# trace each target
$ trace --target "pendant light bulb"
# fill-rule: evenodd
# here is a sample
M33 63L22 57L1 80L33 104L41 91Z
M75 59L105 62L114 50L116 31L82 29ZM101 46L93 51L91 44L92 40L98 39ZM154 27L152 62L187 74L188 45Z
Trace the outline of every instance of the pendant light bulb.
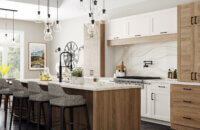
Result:
M50 30L52 29L48 28L46 31L44 38L45 41L52 41L53 39L53 38L52 34Z
M60 21L57 20L54 27L54 31L56 32L60 32L61 28L60 25Z
M97 0L94 0L94 7L96 10L97 6Z
M105 22L103 23L108 23L109 21L108 14L107 16L106 9L103 9L102 12L101 17L101 21Z
M95 24L95 20L91 20L91 22L88 26L88 31L87 29L89 36L90 34L90 38L94 37L95 33L96 35Z
M83 7L83 0L80 0L80 6Z
M38 5L37 18L35 22L38 23L42 23L41 18L40 3L40 0L38 0Z
M38 23L42 23L41 16L41 12L39 10L37 13L37 20L34 22Z

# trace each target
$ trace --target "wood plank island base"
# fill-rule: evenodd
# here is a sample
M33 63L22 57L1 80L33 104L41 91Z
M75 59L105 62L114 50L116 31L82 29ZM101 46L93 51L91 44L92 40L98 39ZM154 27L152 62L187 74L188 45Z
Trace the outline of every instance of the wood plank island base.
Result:
M87 105L89 113L89 117L91 128L91 130L140 130L140 123L141 117L140 110L141 106L140 104L141 100L140 98L141 90L141 86L127 85L111 83L102 83L90 84L78 85L66 83L59 83L66 93L74 95L82 95L86 100ZM79 126L74 126L74 130L79 130L83 128L86 123L85 113L83 108L75 108L73 117L75 122L73 123L84 124ZM21 80L22 84L26 87L28 86L28 81L37 81L43 90L48 91L48 83L58 83L53 81L47 82L41 82L38 80ZM59 116L60 110L57 108L53 108L53 122L57 121L57 127L53 124L53 127L59 130ZM70 129L70 125L68 124L69 120L69 110L66 109L65 114L66 123L67 129ZM47 119L48 117L48 106L46 103L45 108L45 113ZM35 113L37 113L37 104L34 105L35 109Z

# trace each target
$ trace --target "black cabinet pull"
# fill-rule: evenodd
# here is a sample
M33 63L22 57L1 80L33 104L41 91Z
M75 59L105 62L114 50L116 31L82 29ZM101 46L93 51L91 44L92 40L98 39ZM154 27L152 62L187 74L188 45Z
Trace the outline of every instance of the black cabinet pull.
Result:
M195 72L195 80L197 80L197 72Z
M167 34L167 32L160 32L160 34Z
M142 35L135 35L135 37L140 37Z
M192 15L191 20L191 25L193 25L193 19L194 17Z
M155 93L151 93L151 100L155 100L153 98L153 94Z
M191 72L191 80L193 80L193 73L195 72Z
M196 22L193 24L197 24L197 16L193 17L196 19L194 21Z
M188 120L192 120L192 118L188 117L183 117L183 118Z
M184 103L192 103L192 101L189 101L183 100Z
M183 90L186 90L189 91L193 89L189 88L183 88Z
M160 88L165 88L165 86L157 86Z

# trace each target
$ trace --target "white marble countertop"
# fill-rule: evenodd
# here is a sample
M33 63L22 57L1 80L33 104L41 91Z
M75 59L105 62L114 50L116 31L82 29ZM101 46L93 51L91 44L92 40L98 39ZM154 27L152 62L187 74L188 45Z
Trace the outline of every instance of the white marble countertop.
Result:
M95 91L100 91L111 90L128 89L138 88L142 88L142 86L138 85L133 85L121 84L117 84L107 79L100 80L99 82L93 82L81 84L73 84L65 82L63 82L61 83L55 80L56 81L41 81L38 79L21 79L23 80L19 80L23 83L28 83L28 81L34 81L41 85L48 85L48 83L53 83L61 85L61 87L66 88L78 89L82 90Z
M196 82L182 82L178 81L175 79L160 79L156 80L144 80L144 83L157 83L164 84L162 83L167 84L176 84L187 85L191 85L200 86L200 83Z

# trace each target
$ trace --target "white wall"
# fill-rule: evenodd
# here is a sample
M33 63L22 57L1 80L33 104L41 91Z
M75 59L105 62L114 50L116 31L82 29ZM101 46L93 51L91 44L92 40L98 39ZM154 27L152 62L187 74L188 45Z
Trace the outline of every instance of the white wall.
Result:
M29 71L28 68L28 42L44 42L43 38L44 26L43 24L37 24L33 22L23 21L15 20L15 30L18 31L24 32L24 59L24 78L38 78L40 73L38 72L40 71ZM5 26L4 21L3 19L0 19L0 29L3 30L4 30ZM10 20L8 20L8 30L12 30L12 21ZM49 55L49 52L47 52L47 55ZM48 43L47 46L48 48ZM47 64L48 66L48 63Z
M77 43L78 47L82 46L84 43L84 23L87 23L88 17L84 17L86 16L82 17L81 17L69 20L63 21L61 21L61 32L57 33L54 33L55 38L51 43L50 52L51 52L50 65L51 74L56 74L55 66L58 61L59 63L59 53L56 53L55 51L58 47L62 47L61 48L63 52L65 46L68 42L73 41L76 43ZM78 66L83 66L83 51L81 51L80 54Z

